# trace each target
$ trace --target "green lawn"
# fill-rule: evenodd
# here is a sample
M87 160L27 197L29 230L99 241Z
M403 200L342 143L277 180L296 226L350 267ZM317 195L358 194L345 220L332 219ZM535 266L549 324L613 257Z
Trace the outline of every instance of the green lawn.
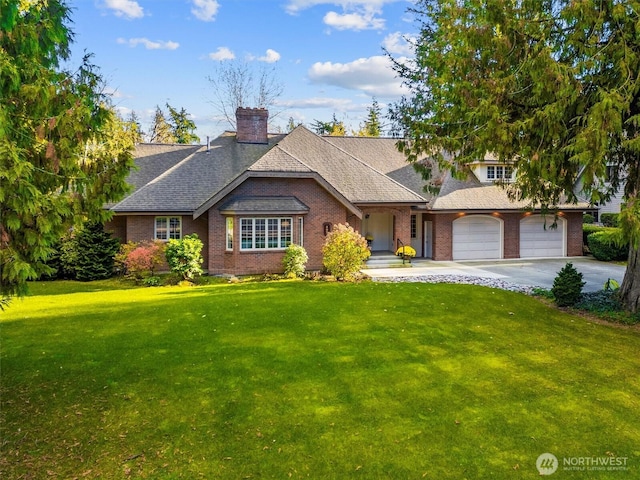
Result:
M526 295L467 285L385 284L369 283L292 282L216 284L197 287L119 288L115 282L83 284L59 282L34 285L32 297L16 301L0 315L1 385L0 478L69 478L238 479L248 478L377 479L490 479L539 478L535 460L544 452L554 453L562 465L551 478L640 479L640 329L599 324L554 310ZM563 460L588 457L626 459L626 471L565 471Z

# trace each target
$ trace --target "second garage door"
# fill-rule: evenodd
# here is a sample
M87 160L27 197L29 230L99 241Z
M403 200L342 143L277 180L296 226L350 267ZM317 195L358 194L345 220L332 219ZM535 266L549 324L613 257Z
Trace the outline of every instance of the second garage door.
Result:
M467 216L456 219L453 223L453 239L452 252L454 260L493 259L497 259L502 258L502 223L499 219L488 216Z
M560 257L566 256L565 241L566 220L562 218L558 218L556 229L550 228L554 220L547 216L545 229L545 217L538 215L533 215L523 218L520 222L520 258Z

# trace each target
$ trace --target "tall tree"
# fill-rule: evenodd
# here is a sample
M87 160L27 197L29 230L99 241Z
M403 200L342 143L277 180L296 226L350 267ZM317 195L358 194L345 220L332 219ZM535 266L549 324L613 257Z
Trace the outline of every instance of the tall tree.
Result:
M142 143L144 140L144 132L141 125L139 118L135 111L132 110L126 119L124 119L125 127L130 134L135 144L136 143Z
M86 55L77 71L62 70L59 63L70 59L69 43L73 35L69 29L69 9L63 0L34 0L28 1L0 0L0 292L3 304L13 295L25 293L27 280L36 278L49 270L45 262L53 251L52 247L72 226L85 220L104 221L109 215L103 206L122 197L126 191L125 178L132 164L132 142L102 93L103 81Z
M176 143L181 144L188 144L200 142L200 138L194 133L196 126L194 122L184 108L179 111L167 103L166 106L169 112L171 129Z
M416 57L408 62L395 61L395 69L411 92L391 109L392 119L406 132L398 147L414 162L422 154L442 151L451 152L453 161L439 155L440 167L455 169L492 151L501 161L513 163L518 177L509 192L513 198L527 199L531 204L553 212L562 200L576 201L575 182L580 173L585 185L583 194L594 204L605 202L619 185L623 189L625 202L621 214L622 229L630 243L629 262L621 289L622 300L629 311L636 312L640 309L640 138L640 0L529 0L521 2L506 0L418 0L411 10L420 26L420 34L415 46ZM613 165L626 176L621 186L615 180L610 188L605 182L607 165Z
M169 144L176 143L176 138L172 127L161 108L157 105L154 117L149 134L149 143L160 143Z
M357 132L354 132L355 136L374 137L380 137L382 128L381 121L381 109L376 99L374 98L371 106L366 110L368 111L367 118L364 123Z
M334 112L331 122L325 122L318 120L314 120L310 127L319 135L340 136L345 136L346 129L343 121L339 121Z
M211 102L218 114L222 116L232 129L236 130L236 111L238 107L255 108L265 108L270 110L270 119L276 118L280 112L273 109L276 105L276 101L282 94L284 90L283 83L278 79L275 67L254 69L246 62L224 61L213 75L207 78L213 88L214 98Z

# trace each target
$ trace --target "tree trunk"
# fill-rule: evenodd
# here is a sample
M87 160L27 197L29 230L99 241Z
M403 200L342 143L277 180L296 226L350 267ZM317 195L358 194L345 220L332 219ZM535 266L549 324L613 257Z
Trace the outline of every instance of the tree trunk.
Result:
M633 313L640 311L640 248L634 248L630 246L628 263L624 278L620 290L620 297L625 309Z

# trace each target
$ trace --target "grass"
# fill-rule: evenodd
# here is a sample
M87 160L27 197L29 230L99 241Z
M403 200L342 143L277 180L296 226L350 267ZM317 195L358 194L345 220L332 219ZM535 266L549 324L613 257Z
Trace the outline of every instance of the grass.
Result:
M552 452L560 459L579 457L626 457L626 471L558 471L556 478L626 479L640 477L640 330L599 324L555 310L526 295L467 285L289 282L214 284L195 287L119 288L115 282L36 284L32 295L0 314L1 370L0 478L78 478L231 479L254 478L478 479L537 478L536 460L541 453Z

